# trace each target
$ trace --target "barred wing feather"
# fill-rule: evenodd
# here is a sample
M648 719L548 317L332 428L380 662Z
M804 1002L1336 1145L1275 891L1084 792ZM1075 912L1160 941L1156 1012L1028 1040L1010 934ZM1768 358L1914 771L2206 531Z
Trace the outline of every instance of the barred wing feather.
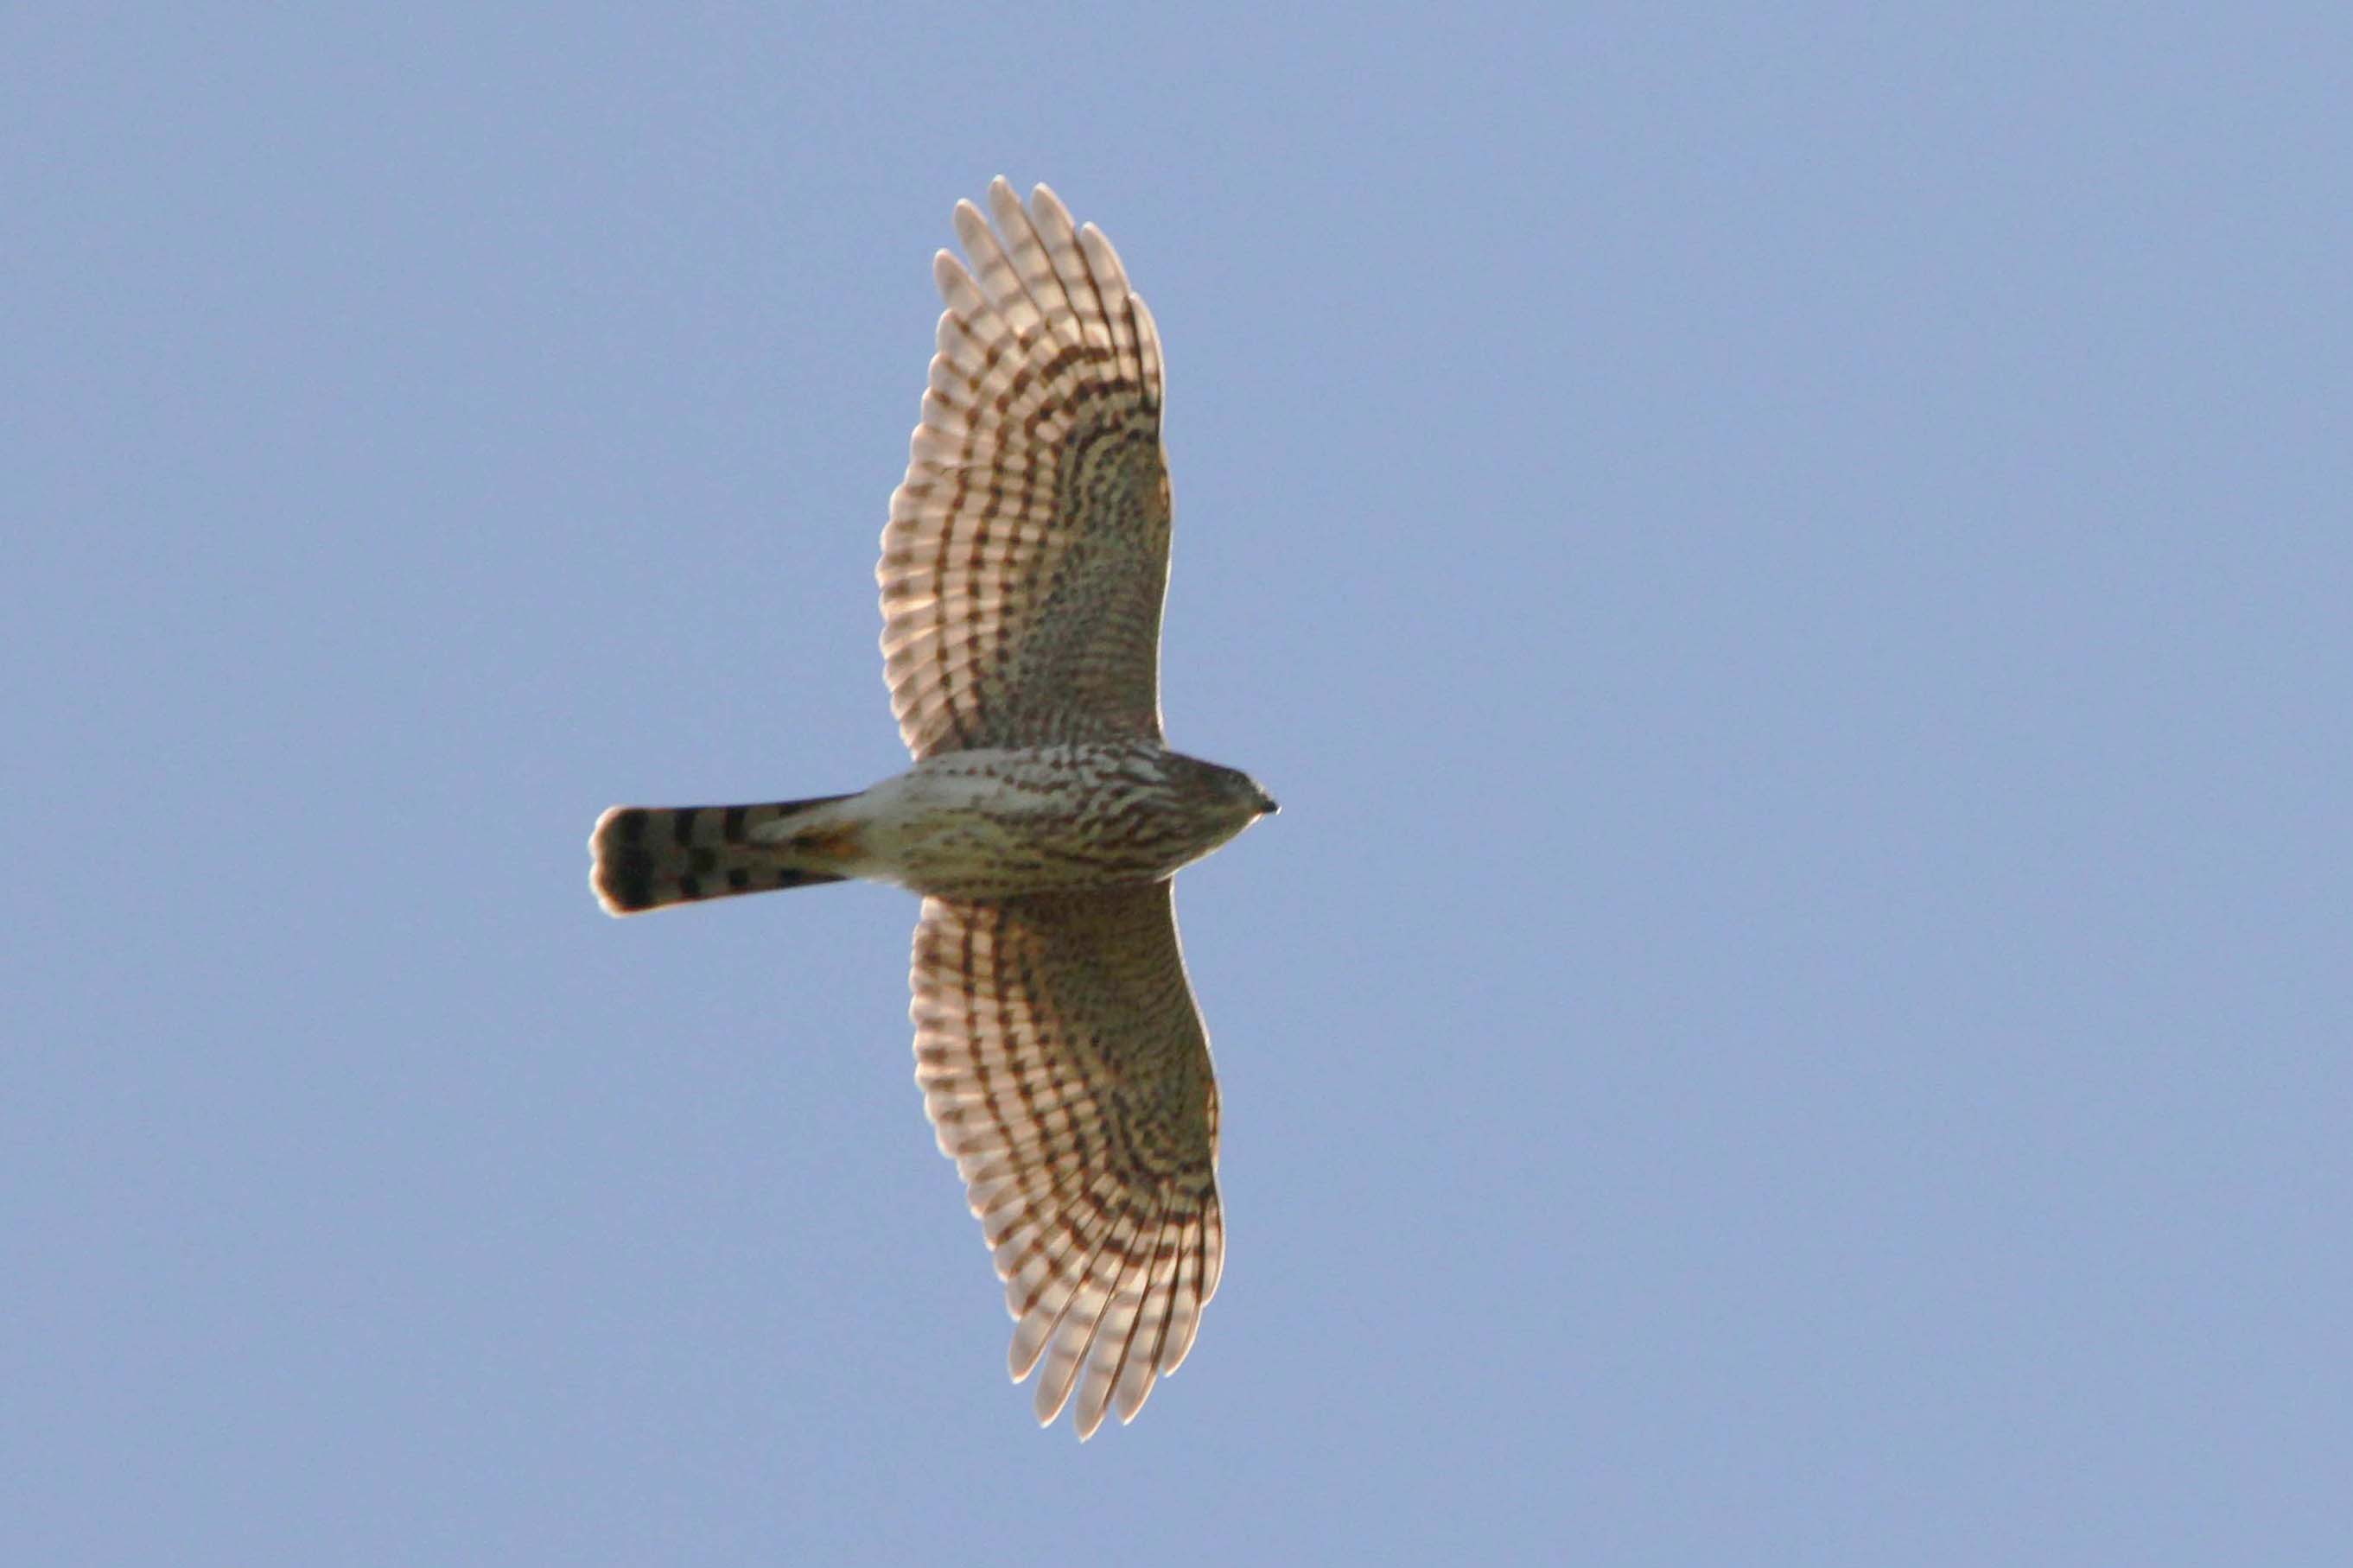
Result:
M1169 883L975 903L926 899L915 940L912 973L918 1079L943 1152L956 1161L1017 1320L1008 1361L1017 1382L1036 1371L1035 1413L1048 1424L1074 1398L1074 1426L1090 1437L1111 1408L1131 1420L1162 1375L1175 1372L1188 1351L1223 1263L1222 1217L1215 1184L1218 1105L1208 1042L1182 964Z
M955 222L971 268L942 250L934 275L946 303L905 478L892 497L879 566L887 679L904 741L917 758L958 749L1160 736L1157 671L1160 618L1166 577L1172 500L1160 438L1162 374L1158 332L1110 244L1092 225L1079 230L1051 190L1039 185L1027 207L1001 177L987 193L995 227L971 202L959 203Z

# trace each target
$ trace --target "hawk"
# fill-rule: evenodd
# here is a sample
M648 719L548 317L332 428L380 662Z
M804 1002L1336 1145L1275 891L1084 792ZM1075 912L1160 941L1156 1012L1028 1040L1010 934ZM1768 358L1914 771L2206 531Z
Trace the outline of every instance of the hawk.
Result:
M970 266L943 249L933 270L945 304L905 478L892 496L879 563L886 678L912 768L861 793L760 805L607 810L591 838L596 895L617 916L723 896L866 878L923 894L911 971L917 1079L942 1152L956 1162L1016 1320L1008 1360L1016 1382L1037 1372L1034 1411L1048 1425L1070 1404L1082 1440L1115 1408L1124 1423L1187 1355L1220 1276L1224 1233L1216 1178L1219 1103L1207 1037L1180 956L1171 878L1277 806L1248 774L1172 752L1164 742L1156 667L1171 527L1171 490L1161 438L1162 362L1156 327L1108 240L1039 184L1026 205L1000 177L980 208L959 202L954 223Z

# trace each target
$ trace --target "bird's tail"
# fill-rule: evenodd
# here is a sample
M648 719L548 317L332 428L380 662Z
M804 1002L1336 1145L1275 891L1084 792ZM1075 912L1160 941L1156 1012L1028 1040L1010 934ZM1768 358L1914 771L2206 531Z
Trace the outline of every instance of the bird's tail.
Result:
M670 808L622 806L607 809L597 821L589 847L594 858L591 884L606 911L617 916L718 897L843 880L839 873L811 868L786 843L754 841L754 833L764 826L852 797L839 795L760 805Z

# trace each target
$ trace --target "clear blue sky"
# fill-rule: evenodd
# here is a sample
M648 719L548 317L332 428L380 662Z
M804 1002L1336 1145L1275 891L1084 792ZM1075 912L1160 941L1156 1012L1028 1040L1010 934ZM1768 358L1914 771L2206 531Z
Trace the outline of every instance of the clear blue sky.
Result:
M0 20L0 488L6 524L5 797L17 815L0 1089L0 1536L25 1564L1444 1561L1693 1564L2324 1563L2353 1539L2353 15L2341 5L1604 7L1283 14L1283 7L188 7L45 5ZM913 1089L903 982L914 902L885 888L829 888L617 923L594 907L582 843L601 807L854 789L902 766L875 650L874 544L918 408L950 205L998 174L1050 184L1119 244L1166 338L1179 533L1165 658L1171 739L1262 778L1286 809L1181 879L1184 932L1224 1083L1229 1266L1192 1359L1135 1423L1081 1447L1005 1381L999 1291Z

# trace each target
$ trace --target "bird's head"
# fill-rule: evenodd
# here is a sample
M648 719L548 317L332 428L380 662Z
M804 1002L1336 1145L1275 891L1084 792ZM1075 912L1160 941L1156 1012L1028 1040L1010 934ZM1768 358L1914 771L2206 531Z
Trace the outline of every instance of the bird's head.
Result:
M1210 763L1199 763L1204 777L1219 805L1238 816L1235 831L1261 816L1279 812L1279 805L1271 795L1250 775L1242 771Z

